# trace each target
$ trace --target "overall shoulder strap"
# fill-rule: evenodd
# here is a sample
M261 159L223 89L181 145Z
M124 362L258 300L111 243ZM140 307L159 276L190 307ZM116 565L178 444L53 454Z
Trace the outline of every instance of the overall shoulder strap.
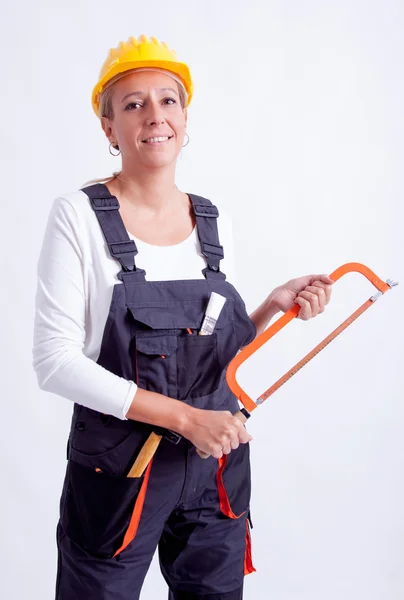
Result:
M116 197L111 195L106 185L100 183L81 188L81 189L89 198L92 207L95 213L102 230L110 251L111 256L120 262L123 270L117 275L121 280L125 281L125 273L130 273L131 283L134 279L145 280L145 271L141 269L136 269L135 258L138 252L135 242L130 239L127 232L119 212L119 203Z
M207 279L226 279L226 275L220 271L220 262L224 257L224 253L223 246L220 244L218 232L217 219L219 216L219 212L217 208L210 200L203 197L192 194L188 194L191 199L196 220L197 230L202 252L206 258L208 266L202 272Z

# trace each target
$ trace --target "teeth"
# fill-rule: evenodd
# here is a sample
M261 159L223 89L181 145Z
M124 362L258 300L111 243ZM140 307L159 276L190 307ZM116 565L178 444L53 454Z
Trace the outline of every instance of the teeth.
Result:
M155 138L151 138L145 141L147 142L145 143L149 143L162 142L166 141L170 138L166 137L153 137Z

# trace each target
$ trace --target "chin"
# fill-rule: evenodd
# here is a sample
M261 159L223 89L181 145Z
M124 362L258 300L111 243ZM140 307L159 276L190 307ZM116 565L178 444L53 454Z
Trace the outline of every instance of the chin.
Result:
M171 157L163 156L159 156L161 157L156 156L151 159L143 161L143 164L145 164L145 166L157 168L165 167L171 165L176 162L177 156L169 156Z

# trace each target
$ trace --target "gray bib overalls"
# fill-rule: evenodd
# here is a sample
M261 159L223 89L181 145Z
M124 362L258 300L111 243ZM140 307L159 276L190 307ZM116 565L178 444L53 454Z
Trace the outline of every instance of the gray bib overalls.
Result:
M250 480L249 445L243 444L219 461L211 457L202 461L191 443L177 434L130 420L121 420L81 406L79 397L75 402L68 444L66 473L60 504L60 517L57 529L58 563L56 600L137 600L155 550L158 546L161 571L168 585L170 600L240 600L242 596L244 574L252 571L249 524ZM190 194L202 251L208 263L200 280L148 281L145 271L135 266L136 244L128 235L119 212L119 203L103 183L83 188L100 224L110 253L121 265L103 335L98 364L119 376L135 381L140 388L160 393L201 409L238 411L238 403L224 379L226 366L242 347L254 339L257 330L246 311L242 298L220 270L223 249L219 242L217 224L218 211L209 200ZM141 478L125 477L152 429L164 435L152 463ZM212 336L198 336L211 291L216 291L227 299Z

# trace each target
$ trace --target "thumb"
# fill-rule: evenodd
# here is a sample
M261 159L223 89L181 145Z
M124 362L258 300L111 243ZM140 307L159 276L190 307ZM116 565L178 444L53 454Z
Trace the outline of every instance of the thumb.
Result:
M322 275L319 275L317 279L318 279L324 283L328 284L332 285L331 284L335 283L333 279L331 279L328 275L324 274L320 274Z

